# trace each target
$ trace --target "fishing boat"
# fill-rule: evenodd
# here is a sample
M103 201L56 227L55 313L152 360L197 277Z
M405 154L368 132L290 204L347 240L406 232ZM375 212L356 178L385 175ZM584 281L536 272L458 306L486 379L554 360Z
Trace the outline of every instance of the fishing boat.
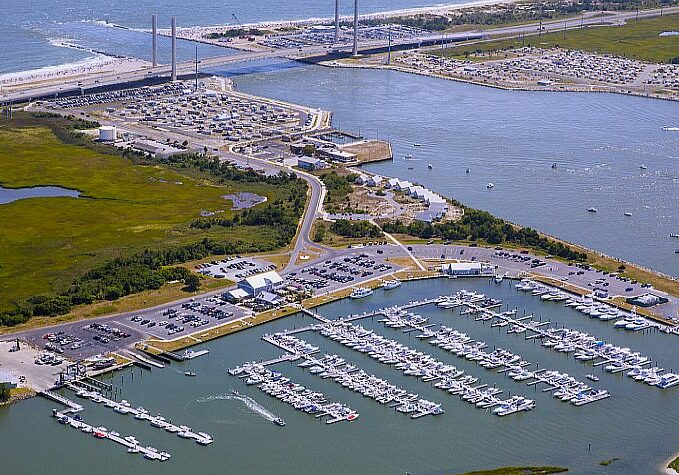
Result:
M385 290L389 290L394 289L400 286L401 285L401 281L397 279L393 279L395 280L387 280L383 281L382 289L383 288Z
M372 289L363 287L359 287L354 289L350 296L351 299L359 299L367 297L373 294L374 293Z

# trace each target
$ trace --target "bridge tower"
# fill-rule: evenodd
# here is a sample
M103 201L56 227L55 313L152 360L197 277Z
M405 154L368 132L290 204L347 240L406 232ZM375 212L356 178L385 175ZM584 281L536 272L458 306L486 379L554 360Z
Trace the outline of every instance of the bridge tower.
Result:
M334 33L334 43L337 43L339 39L339 0L335 0L335 15L334 28L335 26Z
M171 81L177 81L177 67L176 44L176 17L173 16L171 19Z
M152 18L152 66L155 67L157 66L157 15L153 13Z
M353 49L352 53L354 57L358 55L358 0L354 0L354 22L353 26L354 28Z

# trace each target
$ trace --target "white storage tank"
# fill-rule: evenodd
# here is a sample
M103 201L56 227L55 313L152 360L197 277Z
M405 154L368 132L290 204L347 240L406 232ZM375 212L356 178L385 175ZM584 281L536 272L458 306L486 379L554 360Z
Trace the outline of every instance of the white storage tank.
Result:
M112 142L117 140L117 131L116 126L101 126L99 129L99 140L102 141Z

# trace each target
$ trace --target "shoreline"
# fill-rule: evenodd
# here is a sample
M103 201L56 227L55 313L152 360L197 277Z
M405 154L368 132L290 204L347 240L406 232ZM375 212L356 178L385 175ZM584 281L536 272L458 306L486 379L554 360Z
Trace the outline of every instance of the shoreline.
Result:
M625 91L613 88L592 85L588 86L577 86L561 85L561 87L543 86L509 86L497 83L476 81L471 79L466 79L457 77L438 74L432 72L403 67L393 64L389 65L383 64L378 65L368 64L350 64L346 63L341 60L333 60L316 63L322 66L334 68L350 68L371 70L387 70L452 81L508 91L540 92L555 93L606 93L643 98L679 102L679 97L667 97L660 95L648 94L632 91Z

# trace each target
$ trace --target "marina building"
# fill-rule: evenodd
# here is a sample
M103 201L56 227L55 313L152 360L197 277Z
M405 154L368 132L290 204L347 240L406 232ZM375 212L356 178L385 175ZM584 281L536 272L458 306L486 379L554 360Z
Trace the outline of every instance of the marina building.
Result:
M325 169L331 167L328 163L323 160L317 158L309 157L300 157L298 160L298 167L302 169L311 171L316 170L320 170Z
M0 371L0 386L11 388L9 389L17 388L19 382L17 377L10 373L4 371Z
M484 263L474 262L456 262L442 265L441 268L441 272L446 275L455 276L475 276L492 275L494 271L493 266Z

